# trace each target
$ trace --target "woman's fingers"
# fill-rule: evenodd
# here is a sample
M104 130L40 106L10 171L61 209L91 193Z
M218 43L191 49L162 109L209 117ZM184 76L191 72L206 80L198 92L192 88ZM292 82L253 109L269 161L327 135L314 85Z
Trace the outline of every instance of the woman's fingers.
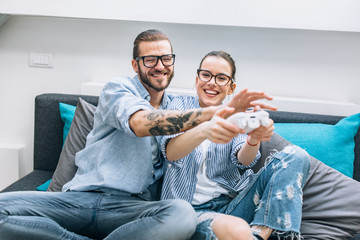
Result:
M246 89L244 89L234 96L230 102L228 104L229 107L234 107L236 112L245 111L247 108L254 107L258 106L264 109L273 110L277 110L277 108L276 107L269 104L264 103L260 102L256 102L256 101L261 100L271 100L274 98L273 97L263 92L253 91L249 91Z

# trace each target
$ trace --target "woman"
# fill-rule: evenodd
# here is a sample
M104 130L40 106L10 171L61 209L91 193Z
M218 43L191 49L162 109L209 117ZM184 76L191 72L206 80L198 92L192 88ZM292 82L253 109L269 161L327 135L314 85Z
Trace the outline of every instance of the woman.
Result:
M289 147L268 158L265 166L255 174L251 169L260 157L259 149L261 141L266 141L270 139L274 129L272 119L268 126L261 126L247 134L241 134L242 130L224 119L234 111L230 108L223 108L218 111L211 121L205 122L184 133L163 137L161 141L161 150L168 162L168 166L164 179L162 194L162 199L180 198L190 202L198 213L198 224L197 231L193 237L195 239L211 239L215 238L222 239L268 239L271 234L286 236L295 236L300 239L300 230L302 199L302 189L309 170L309 155L302 149L295 147ZM171 104L171 109L183 110L191 108L221 105L226 96L232 94L236 86L235 81L236 66L230 55L222 51L214 51L207 54L202 60L197 72L196 83L197 97L185 96L178 96ZM251 226L251 232L248 225L242 219L246 220Z

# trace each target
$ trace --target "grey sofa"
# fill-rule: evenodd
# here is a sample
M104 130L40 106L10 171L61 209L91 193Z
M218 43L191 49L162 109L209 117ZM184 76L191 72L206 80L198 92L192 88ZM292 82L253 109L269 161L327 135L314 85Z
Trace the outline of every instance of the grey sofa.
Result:
M34 170L30 173L12 184L3 190L3 192L25 190L25 191L34 190L39 186L51 178L56 168L62 148L63 132L63 122L60 117L59 108L59 102L75 105L77 104L79 97L96 106L98 101L98 97L91 96L49 93L36 96L35 101L35 113L34 136ZM339 116L335 116L311 114L284 112L279 111L270 113L270 117L276 122L281 122L286 123L290 122L297 123L316 123L335 124L344 117ZM354 172L353 178L360 182L360 131L358 131L355 137L355 149Z

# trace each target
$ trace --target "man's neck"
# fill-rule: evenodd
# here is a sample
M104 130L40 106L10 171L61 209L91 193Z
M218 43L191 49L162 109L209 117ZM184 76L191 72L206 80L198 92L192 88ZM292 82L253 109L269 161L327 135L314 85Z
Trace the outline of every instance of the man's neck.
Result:
M157 92L151 91L153 92L149 92L150 96L150 101L149 101L152 106L157 109L160 107L164 93L164 91L158 92Z

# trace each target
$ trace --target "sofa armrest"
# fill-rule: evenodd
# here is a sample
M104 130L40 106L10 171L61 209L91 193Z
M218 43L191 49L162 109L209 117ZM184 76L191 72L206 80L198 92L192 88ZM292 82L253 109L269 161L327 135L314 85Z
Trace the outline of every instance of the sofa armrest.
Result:
M52 171L35 170L30 173L13 183L1 191L2 192L17 191L35 191L37 187L44 183L52 177L53 173Z

